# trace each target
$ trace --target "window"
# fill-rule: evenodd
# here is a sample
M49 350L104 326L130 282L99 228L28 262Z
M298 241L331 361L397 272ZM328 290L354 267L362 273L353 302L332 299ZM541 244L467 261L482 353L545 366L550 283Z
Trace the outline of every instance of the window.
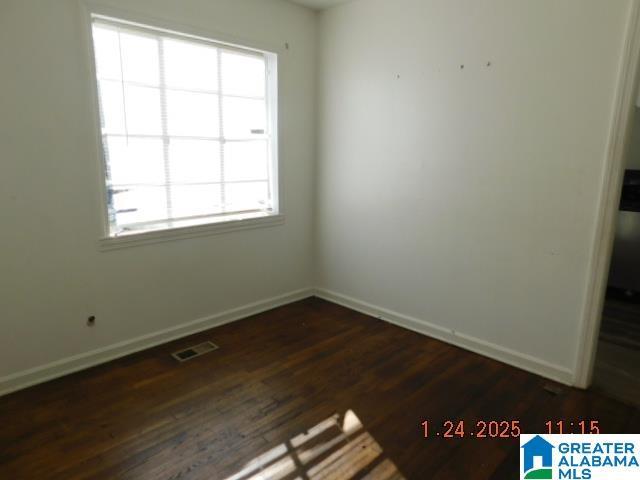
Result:
M274 54L220 44L215 42L94 16L92 28L96 68L107 199L107 213L110 237L274 215L278 213L278 198L275 122L276 87Z

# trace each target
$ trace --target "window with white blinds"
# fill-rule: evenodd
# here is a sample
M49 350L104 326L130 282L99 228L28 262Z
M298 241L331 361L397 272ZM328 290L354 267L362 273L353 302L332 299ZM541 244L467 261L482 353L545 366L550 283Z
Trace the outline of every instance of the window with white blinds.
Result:
M107 194L108 223L111 236L272 215L277 213L276 148L274 135L275 111L275 55L220 44L210 41L94 17L93 35Z

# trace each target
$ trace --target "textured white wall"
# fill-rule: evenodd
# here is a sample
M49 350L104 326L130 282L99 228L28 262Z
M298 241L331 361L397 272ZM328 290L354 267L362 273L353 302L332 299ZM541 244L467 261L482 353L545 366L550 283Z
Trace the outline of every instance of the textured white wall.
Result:
M321 13L320 154L318 172L318 286L405 315L554 366L570 373L574 368L581 317L585 303L588 260L595 236L595 224L629 1L603 2L599 0L361 0Z
M96 158L96 134L93 128L89 67L80 2L73 0L3 0L0 4L0 302L0 382L4 376L162 330L206 316L312 285L312 177L315 143L316 13L280 0L114 0L99 2L168 23L174 22L201 30L279 50L282 185L286 225L101 253L98 249L102 217L99 201L100 172ZM91 329L84 325L88 315L97 315L97 326Z

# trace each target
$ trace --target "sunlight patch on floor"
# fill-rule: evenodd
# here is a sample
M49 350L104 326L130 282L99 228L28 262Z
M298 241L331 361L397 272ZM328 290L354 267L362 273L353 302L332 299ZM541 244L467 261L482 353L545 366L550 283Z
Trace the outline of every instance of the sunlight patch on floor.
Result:
M349 409L343 416L336 414L248 462L241 471L225 480L347 480L357 478L363 480L405 480L394 463L384 456L383 449L367 431L355 413Z

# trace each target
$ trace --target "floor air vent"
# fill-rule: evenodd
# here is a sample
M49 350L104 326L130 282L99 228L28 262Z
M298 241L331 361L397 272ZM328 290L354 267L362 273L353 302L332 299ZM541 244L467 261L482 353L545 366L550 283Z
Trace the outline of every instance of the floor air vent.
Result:
M210 352L217 350L219 347L211 342L205 342L198 345L173 353L172 356L173 357L180 362L184 362L195 358Z

